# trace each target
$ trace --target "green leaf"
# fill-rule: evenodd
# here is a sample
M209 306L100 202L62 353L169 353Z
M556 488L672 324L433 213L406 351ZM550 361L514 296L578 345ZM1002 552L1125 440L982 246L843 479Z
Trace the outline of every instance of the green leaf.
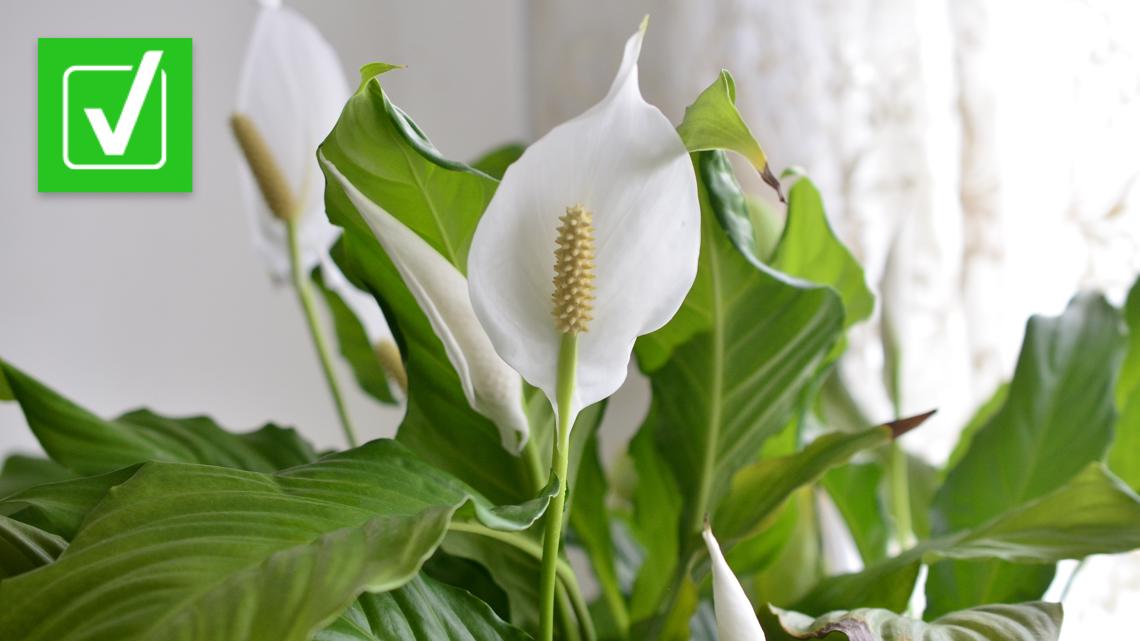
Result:
M703 208L701 257L696 281L683 310L661 330L638 340L643 367L652 352L668 351L670 341L677 344L660 369L649 372L653 391L652 412L641 429L652 432L658 452L665 458L682 492L685 507L682 525L696 535L705 514L716 511L715 498L723 495L736 471L756 457L764 440L786 426L801 391L814 380L817 369L836 339L842 323L842 308L837 296L829 289L793 280L760 264L751 263L731 242L708 205ZM734 210L719 215L747 222L746 211ZM680 343L678 336L691 336Z
M849 327L870 317L873 311L875 298L865 282L864 270L847 248L837 237L829 224L819 192L807 177L801 177L790 189L788 197L787 218L782 235L772 260L772 266L786 274L831 287L842 299L845 312L845 327Z
M727 70L722 70L717 79L698 96L694 103L687 107L678 132L690 152L726 150L740 154L759 172L764 181L774 188L782 200L784 199L778 179L771 171L765 153L737 109L734 78Z
M361 389L370 396L383 403L394 404L395 400L375 347L370 341L365 329L356 315L335 290L326 286L320 269L314 269L311 277L324 298L333 320L333 326L341 355L349 365Z
M7 516L70 540L76 535L87 516L112 488L125 482L133 476L140 466L134 465L113 472L35 486L8 497L0 502L0 513Z
M829 576L820 581L800 598L793 600L792 609L814 615L860 606L884 609L897 612L905 611L915 586L922 563L923 548L913 548L895 556L869 565L860 572ZM773 602L784 603L780 598L772 597Z
M1097 462L1089 465L1066 484L1050 493L1009 510L979 526L923 542L898 556L871 565L862 572L826 578L792 608L813 614L848 608L859 604L899 611L905 609L921 562L932 563L943 559L986 560L983 564L958 562L933 566L948 568L941 578L949 586L961 585L969 589L978 578L998 580L1001 572L1013 571L1033 579L1043 578L1039 574L1052 575L1052 564L1063 559L1080 559L1090 555L1125 552L1140 547L1140 498L1101 464ZM1013 583L1002 593L1016 596L1040 590L1036 581ZM1011 563L1049 565L1017 565Z
M334 623L317 634L313 641L526 641L531 638L520 630L504 622L484 603L465 591L439 582L421 574L398 589L379 594L363 594Z
M148 463L97 507L65 553L55 563L0 583L0 637L33 641L86 639L93 630L101 637L118 639L304 641L344 611L362 591L382 592L398 588L412 578L442 540L449 526L522 531L541 516L555 487L525 505L497 507L455 479L427 465L394 441L378 440L357 448L272 475L210 466L170 463Z
M1108 455L1110 468L1134 489L1140 490L1140 278L1129 292L1123 312L1129 335L1129 345L1119 373L1116 389L1116 405L1120 414L1115 428L1116 436Z
M362 68L362 84L347 103L336 125L320 146L320 152L331 162L367 197L415 232L465 274L470 241L478 221L497 186L495 179L465 164L445 159L409 117L389 100L381 86L379 75L395 67L382 64ZM345 221L333 219L334 223L344 225Z
M829 470L821 482L844 519L865 565L874 563L886 557L889 534L887 527L887 512L878 492L883 475L883 466L877 463L852 463Z
M618 577L614 543L611 532L611 515L606 504L608 486L602 466L598 449L598 439L594 437L587 442L575 483L573 495L573 509L570 513L570 524L571 530L586 552L612 619L616 627L623 635L628 627L628 614Z
M697 537L706 514L714 513L735 472L756 459L765 440L785 427L800 403L802 393L815 381L819 368L842 330L843 306L833 290L792 279L769 268L739 248L753 239L743 199L722 153L707 152L695 160L707 170L699 171L702 200L702 248L696 281L677 315L663 328L639 339L636 348L640 366L650 377L653 395L649 414L634 442L639 479L634 504L661 506L659 483L679 488L680 518L651 516L636 529L647 554L632 595L631 620L649 616L663 620L653 608L664 605L662 598L677 598L691 559L701 549ZM648 633L660 633L660 623ZM715 168L716 180L708 178ZM666 606L666 614L677 615Z
M507 168L521 156L525 149L524 145L516 143L510 143L496 148L486 153L471 164L473 168L496 179L501 180Z
M58 536L2 515L0 515L0 580L8 579L51 563L61 554L67 545L66 541Z
M223 430L209 417L169 418L144 410L136 410L110 420L102 419L63 397L10 364L0 362L0 369L6 377L31 429L44 449L53 460L80 474L95 474L110 471L148 460L210 464L266 472L308 462L315 458L315 452L292 430L269 425L253 433L235 434Z
M1042 497L1001 515L979 527L968 530L945 545L936 545L928 556L935 558L980 558L991 557L1023 563L1045 562L1050 563L1063 559L1079 559L1089 555L1126 552L1140 547L1140 498L1119 479L1114 476L1100 463L1092 463L1062 487Z
M975 434L965 454L951 470L936 495L932 509L934 534L938 536L979 526L1005 512L1059 488L1091 462L1102 459L1111 440L1114 421L1113 386L1125 343L1118 312L1099 295L1078 295L1059 318L1035 317L1029 321L1019 360L1004 404ZM932 565L926 588L929 617L983 603L1007 602L1016 596L1045 592L1052 574L1051 570L974 563L954 568L945 562Z
M724 547L730 547L735 541L753 535L796 489L815 482L829 469L846 462L858 452L884 445L892 440L890 429L884 426L853 433L835 432L820 436L800 451L784 457L761 460L739 470L733 478L727 496L720 501L720 505L713 517L713 529Z
M899 615L884 609L861 609L833 612L815 619L796 612L772 608L784 629L798 639L814 639L823 638L834 632L842 633L852 641L1046 641L1059 639L1062 617L1062 605L1054 603L1033 602L1014 605L997 605L976 608L953 613L929 623Z
M988 424L997 412L1005 405L1009 391L1009 383L1002 383L994 391L988 400L978 407L971 419L960 431L958 440L945 465L944 469L948 471L957 466L968 450L974 437L981 428Z
M0 401L10 401L15 400L13 393L7 381L2 368L0 368Z
M456 373L430 323L364 219L357 212L338 183L326 174L325 203L330 221L346 230L332 258L355 285L376 297L385 314L405 362L408 379L407 411L396 438L434 465L453 474L498 503L524 500L545 483L546 471L530 445L524 458L513 456L502 448L496 425L470 408ZM467 248L478 220L498 183L495 179L464 164L443 159L409 118L390 102L374 75L392 68L379 63L362 69L364 81L319 149L364 194L418 234L461 271L465 271Z
M50 460L41 458L18 454L13 454L6 459L0 469L0 498L6 497L19 491L39 485L73 478L75 474L61 465Z

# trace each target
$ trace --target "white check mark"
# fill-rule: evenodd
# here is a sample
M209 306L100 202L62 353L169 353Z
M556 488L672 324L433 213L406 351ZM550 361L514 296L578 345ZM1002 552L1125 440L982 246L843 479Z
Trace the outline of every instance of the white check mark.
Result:
M143 104L151 86L163 51L145 51L114 129L111 128L104 110L100 108L85 108L84 111L91 125L95 135L104 153L108 156L120 156L124 154L138 120Z

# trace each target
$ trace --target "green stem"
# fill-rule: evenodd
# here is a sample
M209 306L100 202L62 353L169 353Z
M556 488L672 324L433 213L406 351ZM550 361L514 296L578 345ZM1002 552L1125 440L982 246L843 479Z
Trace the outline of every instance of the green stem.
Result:
M891 506L898 544L903 551L914 545L915 539L910 502L908 476L908 464L906 454L897 441L893 441L890 445L888 466L889 470L889 480L891 491Z
M557 395L557 421L556 438L552 455L551 476L559 481L559 493L552 499L547 511L543 544L543 552L539 591L540 632L538 641L552 641L554 626L555 576L559 553L568 483L567 476L571 427L573 419L570 408L574 389L577 358L577 336L573 334L563 334L558 362Z
M287 220L285 224L287 232L293 286L296 291L331 395L349 447L356 447L356 441L353 429L333 370L329 347L320 326L316 312L310 285L302 265L296 220Z

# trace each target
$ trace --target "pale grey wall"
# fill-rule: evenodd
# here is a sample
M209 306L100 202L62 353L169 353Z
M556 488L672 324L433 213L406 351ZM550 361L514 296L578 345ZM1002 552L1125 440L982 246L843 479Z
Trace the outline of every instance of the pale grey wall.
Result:
M235 151L225 122L234 100L239 66L257 7L251 0L0 1L0 247L0 355L100 414L116 413L142 404L173 414L208 412L228 426L246 428L270 419L295 425L322 446L340 445L338 427L291 291L274 289L251 247L246 216L239 203ZM43 194L36 193L36 38L42 36L190 36L194 38L194 193L185 195ZM409 69L384 77L389 92L421 125L446 154L465 159L493 145L526 135L522 0L470 3L440 1L289 0L285 3L308 15L335 45L351 78L359 65L375 59L406 64ZM351 389L349 407L366 436L389 433L399 419ZM0 452L37 449L20 413L12 404L0 404Z

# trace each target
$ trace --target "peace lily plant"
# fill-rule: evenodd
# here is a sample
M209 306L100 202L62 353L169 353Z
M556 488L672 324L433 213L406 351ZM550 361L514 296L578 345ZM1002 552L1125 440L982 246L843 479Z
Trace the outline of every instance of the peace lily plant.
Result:
M337 407L349 389L336 381L332 337L361 392L405 410L396 434L341 451L319 452L297 431L270 423L254 431L231 432L206 416L172 417L145 410L101 418L13 365L0 360L0 398L18 405L47 456L12 455L0 470L0 639L27 641L133 640L402 641L430 639L607 641L807 639L978 641L1058 639L1062 605L1043 601L1059 561L1140 548L1140 284L1119 308L1097 293L1078 294L1061 316L1030 319L1014 377L977 410L948 462L934 466L897 446L930 415L866 417L836 372L848 329L870 317L876 302L858 263L830 229L819 192L801 170L778 181L758 140L735 108L735 80L724 70L693 101L677 126L641 97L636 70L646 24L626 42L615 80L594 107L531 143L500 146L470 164L448 159L381 86L394 64L365 64L357 90L350 93L331 47L301 15L269 2L256 19L232 121L255 238L272 275L288 276L299 296ZM651 389L650 407L627 444L603 420L608 399L625 381L631 358ZM751 195L740 188L736 171L753 173L775 189Z

